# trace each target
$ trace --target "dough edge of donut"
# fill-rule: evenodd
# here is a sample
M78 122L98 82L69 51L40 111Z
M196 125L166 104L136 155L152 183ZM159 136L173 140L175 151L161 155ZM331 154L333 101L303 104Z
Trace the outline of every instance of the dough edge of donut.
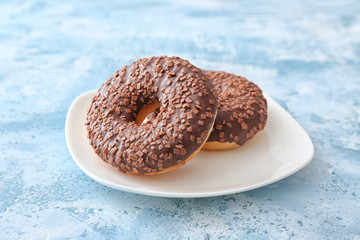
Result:
M212 142L207 142L203 145L202 149L212 151L226 150L233 149L241 146L235 142L226 142L222 143L218 141L210 141Z

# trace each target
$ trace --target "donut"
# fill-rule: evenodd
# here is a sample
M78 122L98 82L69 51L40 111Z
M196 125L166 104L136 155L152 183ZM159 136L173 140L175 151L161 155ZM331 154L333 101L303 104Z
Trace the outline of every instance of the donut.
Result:
M101 159L123 173L133 174L150 175L162 173L178 168L194 157L206 141L214 124L218 105L216 92L212 84L206 78L204 72L187 61L177 57L160 56L140 59L119 70L102 85L93 99L87 114L86 123L89 141L95 152ZM142 121L148 113L155 110L159 110L153 117L152 121Z
M203 149L210 150L220 150L231 149L242 145L254 136L258 132L264 129L267 119L267 102L263 95L261 90L257 85L243 77L221 71L206 71L206 76L213 84L218 95L218 100L219 102L217 115L213 129L207 141L203 147Z

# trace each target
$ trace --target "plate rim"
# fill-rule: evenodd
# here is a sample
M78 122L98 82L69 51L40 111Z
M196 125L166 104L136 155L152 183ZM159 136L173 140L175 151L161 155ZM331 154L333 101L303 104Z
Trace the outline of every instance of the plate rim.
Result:
M114 189L129 192L143 195L160 197L177 198L200 198L221 196L253 190L273 183L281 180L297 172L302 169L310 163L314 157L315 149L312 141L310 137L303 127L279 104L267 94L263 93L264 97L268 100L269 99L280 108L282 109L284 113L294 121L300 128L311 145L311 151L307 159L303 160L299 165L283 174L277 176L262 182L255 184L251 184L245 187L241 187L230 189L232 190L227 189L220 191L211 191L191 193L181 193L162 191L157 190L157 191L145 189L140 189L135 187L131 187L123 185L119 186L119 185L110 181L104 179L94 174L85 167L82 164L75 156L72 147L69 142L69 134L70 115L78 102L82 99L90 95L94 96L98 90L94 90L86 91L77 96L72 102L67 112L65 123L65 136L68 149L72 158L80 169L89 177L95 181L101 184Z

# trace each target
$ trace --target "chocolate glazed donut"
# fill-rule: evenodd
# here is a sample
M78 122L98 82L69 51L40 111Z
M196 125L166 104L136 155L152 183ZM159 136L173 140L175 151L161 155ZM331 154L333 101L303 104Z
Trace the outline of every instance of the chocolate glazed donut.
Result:
M216 92L211 83L206 78L202 70L194 66L186 60L175 57L161 57L143 58L119 70L102 85L93 99L87 115L87 127L90 143L99 157L123 173L142 174L148 175L162 173L176 168L186 163L198 152L206 141L213 126L215 119L218 105ZM138 115L143 108L154 109L159 107L159 112L152 121L139 121Z
M217 91L219 104L218 111L213 130L203 148L209 150L222 150L234 148L242 145L251 138L259 131L264 129L267 119L267 103L265 98L263 97L261 89L255 84L243 77L221 71L206 71L206 76L214 85Z

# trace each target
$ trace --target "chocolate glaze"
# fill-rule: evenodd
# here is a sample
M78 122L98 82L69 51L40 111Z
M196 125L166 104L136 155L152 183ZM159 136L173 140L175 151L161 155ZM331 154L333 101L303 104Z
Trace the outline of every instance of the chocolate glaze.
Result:
M195 151L199 149L207 138L215 120L218 103L215 90L202 71L187 61L176 57L162 57L143 58L119 70L102 85L93 100L88 113L86 122L90 143L100 158L124 173L154 174L184 163ZM143 122L139 127L135 122L138 113L143 107L156 102L160 103L161 107L156 117L151 121Z
M255 84L243 77L221 71L206 71L206 76L214 85L218 94L218 99L219 103L217 115L213 129L207 141L209 142L216 141L223 143L224 142L235 142L240 145L242 145L259 131L264 129L267 119L267 103L265 98L263 97L261 89Z

